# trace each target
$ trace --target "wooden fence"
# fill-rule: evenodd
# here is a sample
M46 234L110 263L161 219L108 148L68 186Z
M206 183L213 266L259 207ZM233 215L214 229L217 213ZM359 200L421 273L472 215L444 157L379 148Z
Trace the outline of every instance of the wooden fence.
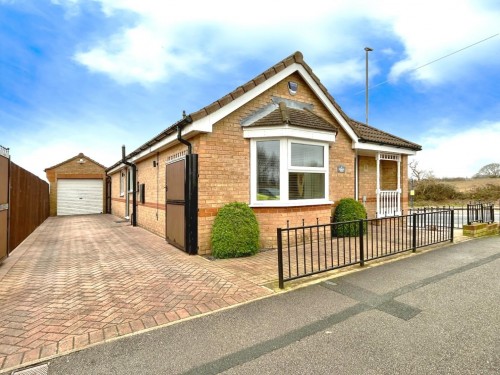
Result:
M5 204L7 215L7 223L1 223L6 224L7 230L7 255L11 252L42 223L49 215L49 184L38 177L12 162L8 159L8 163L2 163L1 168L4 169L10 165L10 173L6 171L0 171L3 180L7 177L9 181L8 186L9 190L7 206ZM3 155L4 160L7 155Z

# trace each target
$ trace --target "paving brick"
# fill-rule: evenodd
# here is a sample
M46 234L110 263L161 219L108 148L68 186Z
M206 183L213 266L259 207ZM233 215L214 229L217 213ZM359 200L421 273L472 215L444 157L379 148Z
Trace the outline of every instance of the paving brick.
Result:
M24 353L16 353L18 354L14 354L6 356L6 357L2 366L4 366L1 368L9 368L20 365L22 362L23 357Z
M36 360L40 358L41 348L39 347L25 352L22 361L22 363L28 363Z
M259 280L268 279L275 275L276 254L272 252L270 257L260 254L255 262L244 259L222 262L189 256L165 243L164 239L139 228L133 228L128 224L116 224L119 218L109 215L91 215L82 217L51 217L37 229L37 246L29 247L4 277L0 286L0 362L21 364L23 354L31 359L39 349L41 358L80 348L117 336L139 331L217 309L230 303L238 303L269 294L270 290L258 286ZM44 277L48 269L53 273L50 278ZM95 251L100 248L100 257L96 260Z

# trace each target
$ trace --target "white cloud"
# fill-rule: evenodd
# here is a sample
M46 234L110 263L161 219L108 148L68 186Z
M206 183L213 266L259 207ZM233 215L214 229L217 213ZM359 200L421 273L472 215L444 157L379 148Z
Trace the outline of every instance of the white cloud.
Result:
M436 177L472 177L484 165L495 162L500 162L500 155L498 151L498 145L500 145L500 122L483 122L479 124L471 124L469 130L455 132L450 128L445 131L442 128L437 131L429 131L419 142L424 145L423 151L417 153L415 159L419 161L419 166L424 170L433 171Z
M358 61L353 64L349 54L361 49L376 37L380 40L401 40L405 53L392 69L389 78L393 81L409 74L413 79L435 83L459 77L470 63L482 61L496 62L496 51L500 38L448 59L446 63L440 63L415 71L413 69L493 34L499 31L500 8L491 1L492 9L487 8L488 3L474 0L382 0L377 2L366 0L345 0L330 2L311 0L303 7L285 6L280 2L257 0L250 2L221 1L217 2L187 0L174 4L152 0L95 0L107 17L119 17L124 12L135 14L134 24L77 53L75 59L93 71L105 73L121 83L138 82L147 84L164 81L176 74L199 76L218 60L227 59L234 55L241 58L255 57L278 49L292 52L299 48L307 48L307 60L320 60L316 66L343 83L360 82L363 76ZM52 0L73 10L85 3L78 0ZM392 46L380 46L380 55L388 56ZM326 63L318 56L330 56ZM371 35L371 27L380 35ZM332 68L338 68L339 72L332 74Z

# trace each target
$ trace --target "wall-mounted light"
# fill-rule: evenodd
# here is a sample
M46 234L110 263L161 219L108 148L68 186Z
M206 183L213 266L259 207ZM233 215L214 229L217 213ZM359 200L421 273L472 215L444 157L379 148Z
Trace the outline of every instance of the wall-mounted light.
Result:
M153 167L156 168L157 167L157 163L156 160L153 160Z
M288 83L288 88L289 92L291 95L295 95L297 93L298 87L298 83L290 81Z
M86 163L84 162L86 161L82 158L80 158L78 162L80 164Z

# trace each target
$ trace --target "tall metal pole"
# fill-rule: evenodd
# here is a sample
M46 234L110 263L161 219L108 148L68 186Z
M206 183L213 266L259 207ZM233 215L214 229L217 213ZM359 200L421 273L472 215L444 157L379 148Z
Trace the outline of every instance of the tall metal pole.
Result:
M368 53L374 50L368 47L364 47L366 59L365 57L365 71L366 75L365 86L365 94L366 114L366 120L365 124L368 125L369 104L369 88L368 81L369 83L368 66Z

